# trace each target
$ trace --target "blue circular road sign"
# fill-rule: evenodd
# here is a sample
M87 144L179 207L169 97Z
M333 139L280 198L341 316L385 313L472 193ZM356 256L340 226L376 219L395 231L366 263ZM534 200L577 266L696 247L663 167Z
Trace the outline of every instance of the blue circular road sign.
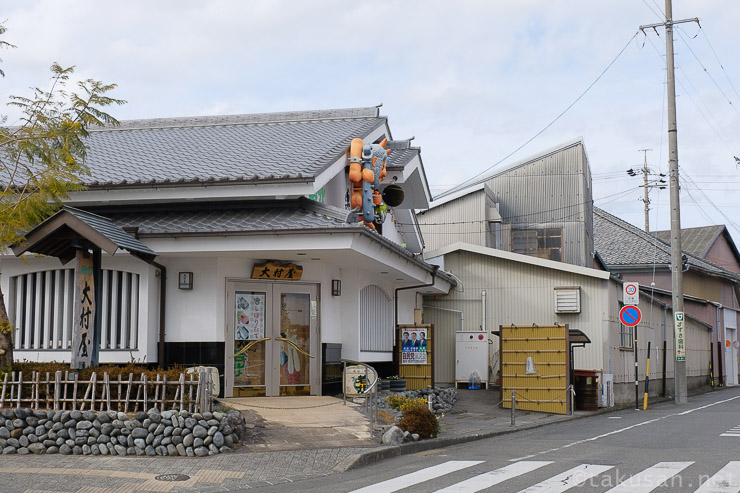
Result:
M619 317L622 324L626 326L634 326L638 325L641 319L641 313L640 309L636 306L632 305L627 305L622 308L619 313Z

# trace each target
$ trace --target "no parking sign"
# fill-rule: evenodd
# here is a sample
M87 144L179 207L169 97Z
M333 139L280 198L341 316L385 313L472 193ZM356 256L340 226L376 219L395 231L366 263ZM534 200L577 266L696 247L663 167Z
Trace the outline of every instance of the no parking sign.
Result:
M635 306L631 305L627 305L622 308L619 313L620 322L626 326L632 327L638 325L641 319L641 312L639 308Z

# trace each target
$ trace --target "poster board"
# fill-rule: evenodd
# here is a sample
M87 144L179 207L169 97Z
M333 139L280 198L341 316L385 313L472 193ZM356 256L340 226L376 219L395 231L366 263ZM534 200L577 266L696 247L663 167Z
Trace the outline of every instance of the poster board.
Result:
M406 379L406 389L411 390L423 389L434 385L433 368L434 328L432 324L409 324L397 326L397 333L396 350L398 354L399 370L399 377Z

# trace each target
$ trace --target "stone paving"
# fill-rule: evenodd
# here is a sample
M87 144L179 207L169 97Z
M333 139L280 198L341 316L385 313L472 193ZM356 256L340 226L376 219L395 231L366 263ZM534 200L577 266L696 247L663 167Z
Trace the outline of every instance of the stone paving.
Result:
M250 432L244 444L232 452L208 457L116 457L112 456L0 455L0 493L134 493L138 492L207 493L251 489L332 474L371 460L370 455L377 453L376 460L384 457L382 453L392 447L381 446L370 438L368 422L357 405L343 405L339 399L323 398L274 398L266 401L228 402L231 406L240 409L250 424ZM440 444L447 438L466 440L495 432L532 427L573 417L517 412L517 427L510 427L510 411L497 406L498 392L460 390L458 403L441 421ZM431 447L436 439L407 445ZM170 475L185 475L181 479Z

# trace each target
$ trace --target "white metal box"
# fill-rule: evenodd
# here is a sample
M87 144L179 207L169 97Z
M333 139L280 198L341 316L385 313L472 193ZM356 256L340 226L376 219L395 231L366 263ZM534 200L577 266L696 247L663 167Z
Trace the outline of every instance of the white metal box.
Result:
M458 331L456 334L456 372L455 374L456 384L461 383L468 384L471 375L473 371L477 371L480 378L481 388L488 388L488 368L489 350L488 333L479 331Z

